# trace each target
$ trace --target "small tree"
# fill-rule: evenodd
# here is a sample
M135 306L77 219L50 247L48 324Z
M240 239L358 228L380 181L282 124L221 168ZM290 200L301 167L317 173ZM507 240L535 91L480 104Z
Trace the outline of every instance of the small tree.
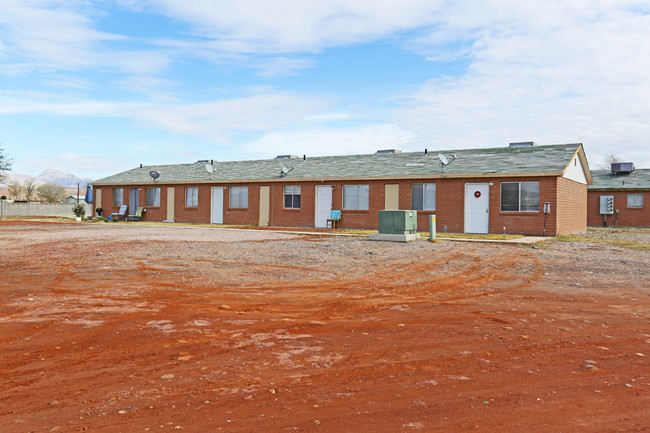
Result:
M611 164L616 163L623 162L614 154L610 154L605 158L605 162L600 167L601 170L611 170Z
M48 203L52 203L61 201L65 196L65 190L63 187L53 184L47 183L37 187L37 192L39 197L43 200L47 201Z
M16 181L14 181L8 185L8 191L9 195L13 196L15 200L19 200L24 188L23 185Z
M5 155L2 148L0 148L0 183L5 183L7 178L6 176L6 172L10 171L12 166L12 160Z
M24 181L23 186L23 190L25 194L25 197L27 202L31 201L32 195L34 195L34 193L36 189L36 185L34 180L32 179L28 179Z
M83 204L79 203L75 205L74 205L72 209L72 210L76 217L81 218L83 218L85 214L85 207Z

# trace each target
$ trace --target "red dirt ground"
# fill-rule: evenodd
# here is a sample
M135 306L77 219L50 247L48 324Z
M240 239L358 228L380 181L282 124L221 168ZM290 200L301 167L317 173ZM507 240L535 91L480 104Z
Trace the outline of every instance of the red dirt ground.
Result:
M0 432L307 432L581 432L650 432L650 314L649 253L594 242L548 243L539 247L449 242L382 243L357 238L269 237L274 233L256 232L260 237L237 240L238 232L215 229L136 228L131 225L0 222Z

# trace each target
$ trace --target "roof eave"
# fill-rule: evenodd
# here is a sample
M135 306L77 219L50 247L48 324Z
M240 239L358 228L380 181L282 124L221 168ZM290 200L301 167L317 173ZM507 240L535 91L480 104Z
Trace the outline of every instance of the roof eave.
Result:
M92 183L93 187L98 186L142 186L149 183L152 187L156 186L167 185L208 184L230 184L253 183L283 183L306 182L332 182L355 181L388 180L438 179L481 178L488 178L503 177L507 178L524 177L559 177L563 176L563 171L554 171L552 172L543 172L487 173L465 173L443 174L426 174L394 176L336 177L307 177L293 178L289 177L261 179L245 179L233 180L223 179L174 181L150 183L152 181L142 182L118 182Z

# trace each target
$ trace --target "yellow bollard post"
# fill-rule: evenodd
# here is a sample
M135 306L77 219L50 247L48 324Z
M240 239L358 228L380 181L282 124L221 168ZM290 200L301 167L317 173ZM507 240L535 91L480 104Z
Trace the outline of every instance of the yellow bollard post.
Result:
M436 237L436 216L434 215L430 215L429 218L429 223L430 229L429 240L432 241L437 238Z

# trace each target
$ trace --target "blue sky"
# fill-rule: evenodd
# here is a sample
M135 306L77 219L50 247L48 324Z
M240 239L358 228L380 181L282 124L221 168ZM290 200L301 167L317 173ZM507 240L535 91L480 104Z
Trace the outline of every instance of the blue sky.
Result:
M0 146L14 161L14 173L37 175L48 168L96 179L143 164L182 163L203 159L230 160L270 158L280 154L313 155L368 153L387 148L415 151L507 146L508 142L533 140L540 144L584 142L591 168L599 168L610 153L644 168L650 168L650 9L647 1L544 0L523 2L515 0L452 1L416 0L240 1L174 0L0 0Z

